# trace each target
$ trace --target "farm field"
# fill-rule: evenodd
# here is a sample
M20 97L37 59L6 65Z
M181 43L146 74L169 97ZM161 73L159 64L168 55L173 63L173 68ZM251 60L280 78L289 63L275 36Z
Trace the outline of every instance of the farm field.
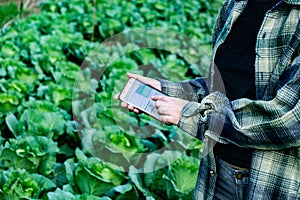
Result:
M126 72L132 72L158 79L166 79L177 82L208 74L211 34L215 18L222 2L218 0L57 0L27 1L6 1L0 1L0 103L0 200L37 199L63 200L130 199L192 199L199 166L199 161L203 146L201 142L187 135L174 126L164 125L144 114L136 115L120 107L120 102L113 100L113 95L122 90L123 86L127 82Z

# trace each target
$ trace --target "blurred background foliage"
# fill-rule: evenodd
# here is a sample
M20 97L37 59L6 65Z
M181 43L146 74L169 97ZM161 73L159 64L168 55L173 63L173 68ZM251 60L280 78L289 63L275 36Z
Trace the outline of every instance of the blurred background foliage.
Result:
M137 116L119 107L119 102L112 100L112 95L121 90L126 80L126 72L130 71L152 77L180 81L207 74L211 42L211 32L217 12L221 5L221 0L87 0L74 0L12 1L6 0L0 2L0 23L1 27L0 46L0 199L8 199L141 199L191 199L196 180L202 143L184 134L174 126L165 126L145 115ZM111 37L118 34L123 37L116 38L113 43L109 43ZM144 45L162 48L140 48ZM149 31L131 31L137 28ZM156 33L150 30L161 30Z

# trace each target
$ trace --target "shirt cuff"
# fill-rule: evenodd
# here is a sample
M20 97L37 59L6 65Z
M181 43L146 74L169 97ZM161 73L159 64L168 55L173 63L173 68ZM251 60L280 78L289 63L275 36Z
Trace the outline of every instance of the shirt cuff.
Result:
M184 131L190 135L199 139L203 141L204 139L204 133L207 128L207 121L208 121L206 111L207 113L211 109L209 105L205 104L201 104L196 102L189 102L189 103L185 105L182 111L182 115L179 121L178 126L180 129Z
M165 80L159 79L159 80L161 84L162 92L168 95L169 96L178 98L191 101L196 101L198 100L192 87L188 82L188 81L179 82L177 83Z

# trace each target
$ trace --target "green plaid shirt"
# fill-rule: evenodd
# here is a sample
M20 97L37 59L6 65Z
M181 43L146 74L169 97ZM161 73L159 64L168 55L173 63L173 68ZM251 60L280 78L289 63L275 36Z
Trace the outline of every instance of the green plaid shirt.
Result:
M255 70L256 92L257 100L241 99L230 101L220 92L212 90L212 78L217 71L212 66L207 81L201 78L177 83L162 80L162 90L171 96L191 100L182 110L182 116L178 125L182 129L189 134L200 139L205 142L205 147L199 170L199 174L195 191L195 199L203 199L208 200L213 198L216 179L216 166L212 149L216 141L223 143L232 143L242 147L249 147L254 148L250 170L249 186L246 195L246 199L260 200L289 199L300 199L300 88L300 49L299 45L300 39L300 0L283 0L270 10L266 15L257 37L256 46ZM213 48L212 61L217 49L227 36L234 22L246 6L248 0L227 0L221 9L215 25L213 36ZM232 129L231 134L219 136L223 125Z

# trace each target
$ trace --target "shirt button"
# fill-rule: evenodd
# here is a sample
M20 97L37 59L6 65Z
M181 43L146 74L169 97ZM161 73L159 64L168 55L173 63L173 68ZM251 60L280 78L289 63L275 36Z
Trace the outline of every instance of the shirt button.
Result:
M255 52L255 53L257 57L260 57L260 55L258 51Z
M209 170L211 171L209 172L212 177L213 175L214 177L215 173L213 170Z

